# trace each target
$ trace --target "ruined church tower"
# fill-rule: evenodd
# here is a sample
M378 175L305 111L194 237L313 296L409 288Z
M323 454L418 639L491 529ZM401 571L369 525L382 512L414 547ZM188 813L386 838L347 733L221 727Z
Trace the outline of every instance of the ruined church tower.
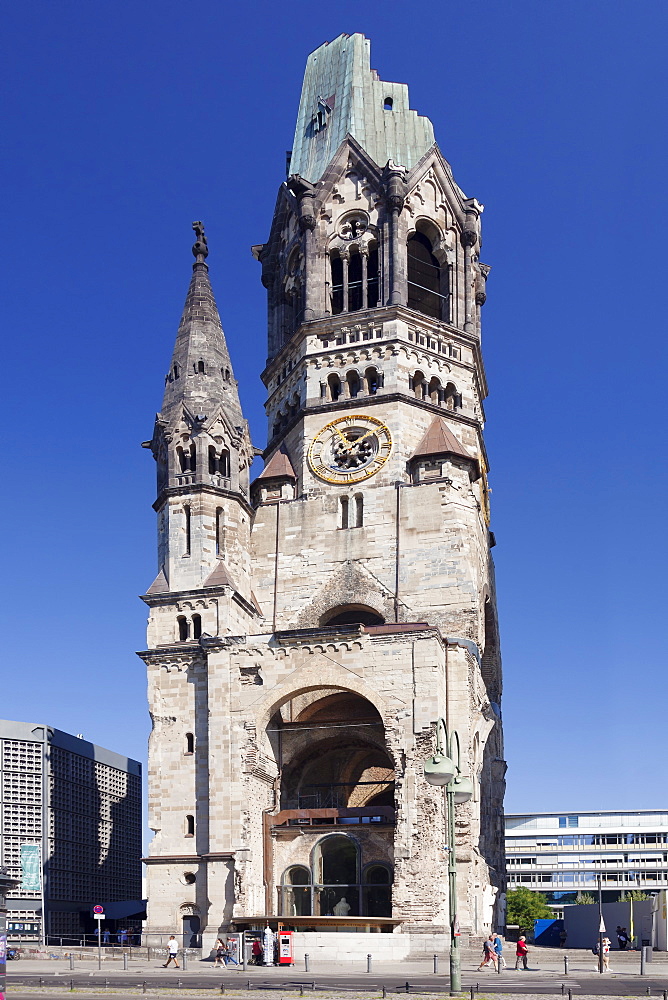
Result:
M462 774L472 780L473 798L456 807L457 916L463 935L480 937L502 920L504 774L500 661L483 428L486 387L479 330L488 267L480 261L482 205L461 191L434 138L431 122L410 109L407 85L383 82L370 66L369 41L357 33L324 44L308 58L287 180L281 185L268 241L253 248L268 297L268 358L264 372L268 432L263 471L249 484L252 448L209 278L204 230L196 223L195 264L151 446L158 467L158 574L144 598L150 609L147 662L152 729L149 758L149 822L155 833L148 861L148 934L184 933L184 943L209 947L221 932L279 924L295 929L297 949L328 951L321 932L333 929L332 954L346 932L366 955L365 931L385 932L373 942L399 956L440 949L449 918L444 792L424 781L424 762L434 751L439 718L460 736Z

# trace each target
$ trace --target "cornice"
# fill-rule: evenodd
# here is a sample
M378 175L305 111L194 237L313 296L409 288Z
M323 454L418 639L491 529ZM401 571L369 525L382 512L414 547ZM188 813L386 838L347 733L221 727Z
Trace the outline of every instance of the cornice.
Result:
M189 854L150 856L142 858L142 862L148 865L184 863L197 863L202 861L225 860L229 860L234 859L236 852L230 851L228 852L214 852L198 854Z
M253 515L253 509L249 501L239 492L217 487L204 483L194 483L176 487L170 486L162 490L153 504L153 508L157 513L171 496L178 497L206 493L216 496L237 501L246 511L249 515Z

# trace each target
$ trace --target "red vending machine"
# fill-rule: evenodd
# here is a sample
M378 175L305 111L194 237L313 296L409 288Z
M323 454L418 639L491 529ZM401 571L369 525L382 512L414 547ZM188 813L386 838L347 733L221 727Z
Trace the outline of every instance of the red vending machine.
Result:
M293 944L293 932L280 930L278 933L279 965L294 965Z

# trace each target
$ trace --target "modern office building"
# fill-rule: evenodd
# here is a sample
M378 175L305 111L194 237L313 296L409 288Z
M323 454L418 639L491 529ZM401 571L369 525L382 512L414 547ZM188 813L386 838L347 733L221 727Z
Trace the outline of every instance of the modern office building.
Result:
M7 896L7 919L10 937L21 924L24 936L39 935L42 928L42 895L36 867L34 888L27 888L22 874L21 847L39 846L41 852L46 935L60 936L77 935L89 928L92 904L141 900L141 763L45 725L0 720L0 864L21 884Z
M668 809L618 812L606 811L599 812L514 814L506 816L506 860L509 890L521 885L545 894L550 904L556 905L575 902L578 894L596 894L600 876L604 901L612 902L627 890L657 891L668 886Z

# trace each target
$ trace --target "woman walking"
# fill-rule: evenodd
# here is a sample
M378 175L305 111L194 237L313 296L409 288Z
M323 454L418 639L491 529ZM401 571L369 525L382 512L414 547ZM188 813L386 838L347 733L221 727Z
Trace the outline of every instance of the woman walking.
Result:
M494 943L493 937L491 934L483 943L483 959L478 969L478 971L487 966L496 967L497 958Z
M219 967L223 967L225 963L226 949L222 940L218 938L215 945L215 955L214 968Z
M526 939L524 935L520 935L516 947L516 964L515 969L518 970L521 968L526 971L528 971L528 948L526 944Z

